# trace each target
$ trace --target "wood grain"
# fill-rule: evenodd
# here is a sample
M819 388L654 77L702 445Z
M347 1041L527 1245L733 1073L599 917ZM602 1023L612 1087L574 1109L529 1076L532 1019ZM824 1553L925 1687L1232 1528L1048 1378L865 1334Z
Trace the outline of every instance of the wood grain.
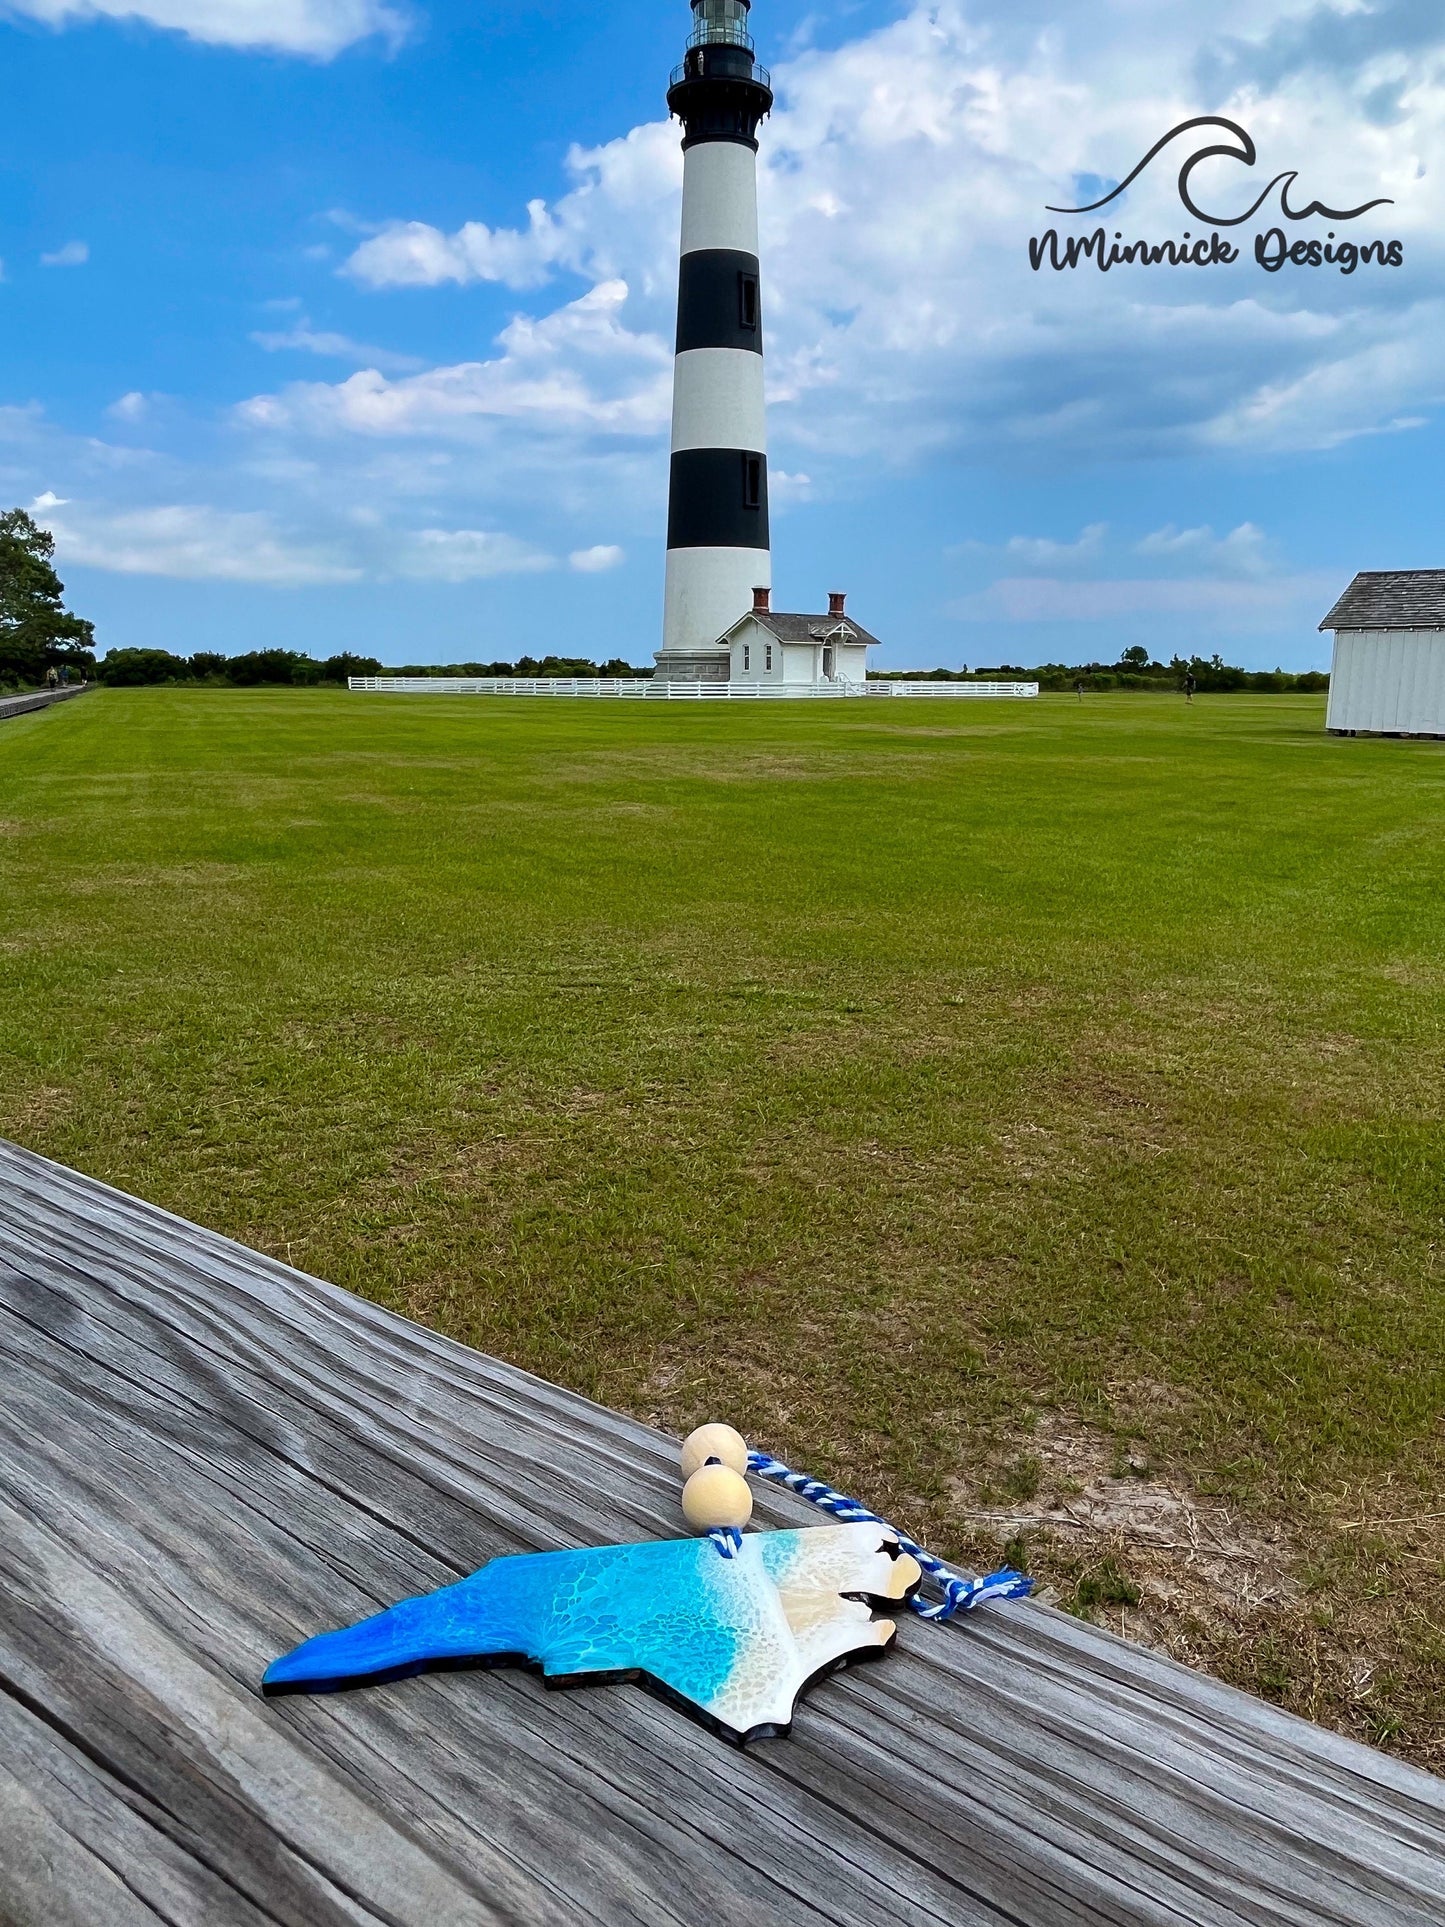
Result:
M1252 1923L1386 1927L1445 1919L1445 1787L1438 1781L1065 1616L1033 1605L987 1607L960 1626L901 1625L898 1651L877 1667L830 1678L802 1703L792 1734L739 1755L634 1686L551 1692L525 1672L439 1674L338 1696L261 1699L264 1665L303 1637L461 1575L496 1553L672 1535L680 1529L673 1441L22 1150L0 1149L0 1922L240 1924L717 1923ZM758 1493L760 1524L814 1522L787 1494Z

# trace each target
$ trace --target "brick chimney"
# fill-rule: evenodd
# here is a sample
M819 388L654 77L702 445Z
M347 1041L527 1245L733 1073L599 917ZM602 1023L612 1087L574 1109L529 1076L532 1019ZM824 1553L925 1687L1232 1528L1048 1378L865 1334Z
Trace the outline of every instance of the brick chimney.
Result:
M829 606L828 613L830 617L843 618L846 592L829 592Z
M763 586L753 586L753 613L770 613L770 588Z

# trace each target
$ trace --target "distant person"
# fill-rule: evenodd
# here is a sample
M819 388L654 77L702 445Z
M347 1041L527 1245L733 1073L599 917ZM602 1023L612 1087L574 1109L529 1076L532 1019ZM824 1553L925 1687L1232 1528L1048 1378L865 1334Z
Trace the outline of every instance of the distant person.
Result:
M1197 687L1197 680L1191 668L1186 673L1183 684L1183 688L1187 704L1191 704Z
M58 685L58 674L56 668L52 665L46 670L46 686L50 689L55 689Z
M1076 680L1075 687L1077 697L1080 702L1082 702L1085 687L1083 678Z

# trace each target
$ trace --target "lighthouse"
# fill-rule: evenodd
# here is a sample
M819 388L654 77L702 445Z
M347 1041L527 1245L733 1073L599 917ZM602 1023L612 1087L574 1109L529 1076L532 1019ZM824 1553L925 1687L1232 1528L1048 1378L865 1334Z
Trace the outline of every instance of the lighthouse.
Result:
M681 66L674 70L667 98L670 110L682 122L684 170L662 649L656 653L658 679L727 681L731 651L721 638L753 606L754 590L771 587L756 185L757 128L774 101L767 72L755 63L748 27L750 0L691 0L694 22Z

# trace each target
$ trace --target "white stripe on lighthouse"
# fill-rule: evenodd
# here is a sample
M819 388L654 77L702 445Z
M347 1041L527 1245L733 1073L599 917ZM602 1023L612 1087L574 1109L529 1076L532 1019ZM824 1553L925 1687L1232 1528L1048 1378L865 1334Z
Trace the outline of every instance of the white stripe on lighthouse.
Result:
M671 648L704 648L712 644L752 606L754 586L771 587L770 555L765 549L715 547L674 549L667 552L664 604L664 634ZM720 671L726 677L725 656Z
M765 450L765 418L762 356L750 351L725 348L706 348L689 350L675 357L675 367L671 447L673 451L698 448L733 447L758 451Z
M685 148L681 254L705 248L727 248L756 255L758 251L756 188L756 158L753 149L736 141L710 140Z

